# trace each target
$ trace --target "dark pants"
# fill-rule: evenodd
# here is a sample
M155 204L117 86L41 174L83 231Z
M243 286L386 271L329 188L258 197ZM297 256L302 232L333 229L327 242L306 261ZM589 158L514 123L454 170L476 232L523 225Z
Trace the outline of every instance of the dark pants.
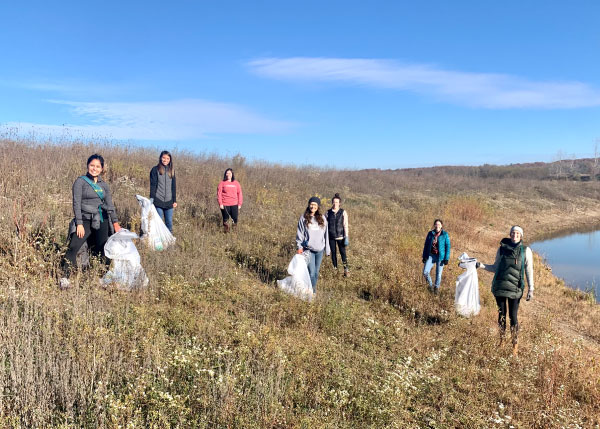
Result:
M238 220L238 207L239 206L236 205L232 206L224 206L224 209L221 209L222 216L223 218L223 222L224 224L228 222L229 218L231 218L234 224L237 224Z
M108 264L108 261L104 254L104 246L108 238L109 229L108 216L104 215L104 222L100 222L100 228L97 230L91 228L91 221L83 220L83 225L85 232L82 238L77 237L76 232L71 235L69 246L64 258L62 266L65 277L69 277L72 270L77 265L76 260L77 254L83 244L87 241L88 247L93 255L100 256L104 263Z
M510 327L518 326L518 320L517 316L520 300L521 299L511 299L503 297L496 297L496 301L498 306L498 323L501 329L504 330L506 329L506 318L507 306L510 320Z
M329 242L331 251L332 265L333 263L334 268L337 268L337 262L336 243L339 248L340 253L344 267L347 268L346 247L344 243L344 239L337 240L335 239L329 238Z

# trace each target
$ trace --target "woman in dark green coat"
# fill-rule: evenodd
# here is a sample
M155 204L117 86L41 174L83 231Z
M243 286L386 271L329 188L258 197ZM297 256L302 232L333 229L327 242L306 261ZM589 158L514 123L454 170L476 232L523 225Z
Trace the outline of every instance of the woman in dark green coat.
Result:
M500 338L500 344L502 344L506 329L506 320L507 308L509 313L513 351L513 355L517 355L518 347L518 336L519 326L517 315L520 301L524 290L526 277L528 286L527 302L533 297L534 286L533 265L533 258L531 249L523 244L522 240L523 234L522 228L516 225L510 229L510 238L502 239L493 265L480 264L484 269L495 273L492 285L492 292L496 299L498 307L498 319Z

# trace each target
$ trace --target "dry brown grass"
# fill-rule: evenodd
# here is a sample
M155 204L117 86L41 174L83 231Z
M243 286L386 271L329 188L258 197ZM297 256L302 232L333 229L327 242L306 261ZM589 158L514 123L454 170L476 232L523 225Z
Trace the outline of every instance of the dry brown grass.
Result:
M597 327L600 320L599 307L572 295L536 260L536 299L523 305L519 316L523 325L520 358L511 360L508 347L497 349L495 333L496 305L489 290L491 275L481 272L482 314L467 321L453 312L453 280L461 271L453 262L445 269L441 297L428 295L421 274L421 251L425 235L435 217L442 217L452 240L453 258L465 251L488 262L511 223L523 224L528 238L581 222L581 213L591 213L600 194L598 183L541 182L529 179L468 177L431 170L418 172L340 171L247 163L241 156L229 160L207 155L174 154L178 177L178 203L174 221L178 247L162 254L140 251L150 282L148 289L130 294L100 289L95 280L102 274L98 265L78 276L76 288L61 292L56 286L58 264L66 245L66 227L72 215L70 188L91 152L100 151L108 162L107 174L123 226L137 229L140 215L134 193L148 194L148 173L158 154L144 149L88 144L43 145L7 140L0 141L0 341L0 427L232 427L295 428L332 427L595 427L598 423L600 392ZM282 276L294 250L295 225L310 195L318 194L326 200L339 191L351 217L350 279L337 278L328 259L323 262L317 302L308 304L286 296L274 289L273 280ZM215 199L216 187L225 168L231 165L244 188L245 201L237 234L222 235Z

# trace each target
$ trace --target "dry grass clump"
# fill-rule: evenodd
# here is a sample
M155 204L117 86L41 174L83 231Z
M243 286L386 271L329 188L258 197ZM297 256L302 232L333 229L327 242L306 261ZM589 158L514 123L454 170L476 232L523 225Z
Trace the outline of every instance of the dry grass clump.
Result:
M180 206L175 213L176 247L160 254L141 249L142 263L150 279L148 289L131 293L102 289L96 284L104 269L97 263L75 278L75 287L65 292L56 288L60 258L66 247L66 228L71 217L71 184L84 170L87 157L98 150L109 166L104 176L110 183L122 225L136 231L140 221L135 193L148 194L150 168L157 162L157 153L143 149L102 144L41 144L3 139L0 148L0 258L0 427L199 427L295 428L316 427L382 428L387 427L592 427L599 424L600 382L598 378L598 307L567 291L536 258L536 300L521 305L521 356L512 360L508 344L498 348L495 327L496 311L488 273L480 273L482 313L473 319L458 318L453 309L453 281L460 272L454 258L464 251L489 262L512 220L518 218L530 237L555 227L546 219L556 219L562 208L542 190L530 198L533 179L503 177L468 177L445 171L343 171L249 163L240 155L232 158L174 153ZM276 291L273 281L282 277L294 252L296 225L310 195L320 195L325 207L335 192L340 192L350 216L349 278L342 278L324 258L316 301L310 305ZM442 217L452 240L453 256L445 270L441 296L428 294L422 275L421 250L427 232L436 217ZM243 185L245 200L236 234L223 235L216 200L216 186L229 165ZM581 209L591 208L598 184L557 182L552 185ZM444 183L450 194L434 185Z

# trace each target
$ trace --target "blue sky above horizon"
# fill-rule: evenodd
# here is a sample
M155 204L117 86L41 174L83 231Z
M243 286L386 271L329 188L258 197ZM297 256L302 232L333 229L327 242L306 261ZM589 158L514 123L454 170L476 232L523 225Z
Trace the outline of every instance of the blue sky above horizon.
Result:
M600 136L600 28L596 22L600 12L600 1L590 0L569 3L533 1L495 3L471 1L453 2L363 1L245 2L110 2L95 3L73 1L0 3L2 66L0 70L0 128L40 136L98 138L163 148L232 155L239 153L251 159L346 168L395 168L440 165L501 164L553 160L560 151L567 156L590 157Z

